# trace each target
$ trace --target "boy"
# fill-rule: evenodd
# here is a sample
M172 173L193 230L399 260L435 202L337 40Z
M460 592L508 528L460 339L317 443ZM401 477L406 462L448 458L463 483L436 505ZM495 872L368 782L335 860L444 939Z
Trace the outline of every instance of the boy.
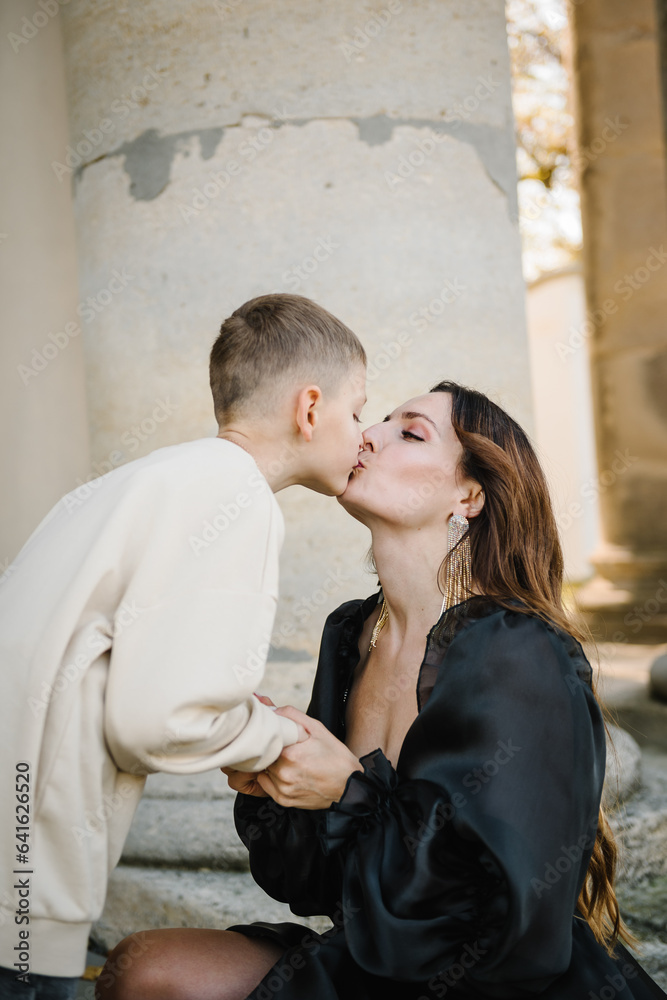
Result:
M277 601L278 557L283 538L283 519L273 493L295 483L332 496L343 492L362 443L358 417L365 402L365 352L354 334L332 315L302 296L273 294L250 300L225 321L210 355L210 377L219 436L164 448L105 474L83 501L71 492L52 509L22 550L0 588L0 737L2 748L0 847L0 995L20 995L36 982L48 995L69 996L84 967L89 928L102 911L109 873L117 863L148 772L161 771L184 774L224 767L261 771L306 733L253 696L263 674Z

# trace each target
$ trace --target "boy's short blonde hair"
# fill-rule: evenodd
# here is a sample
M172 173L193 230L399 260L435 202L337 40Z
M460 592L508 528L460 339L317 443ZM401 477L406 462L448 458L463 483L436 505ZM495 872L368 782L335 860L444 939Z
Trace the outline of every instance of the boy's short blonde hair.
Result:
M276 293L257 297L240 306L222 325L210 355L210 380L216 418L220 424L246 414L251 400L253 415L266 415L271 412L272 404L290 382L311 381L325 388L333 388L353 366L366 364L366 354L359 340L351 330L325 309L303 296Z

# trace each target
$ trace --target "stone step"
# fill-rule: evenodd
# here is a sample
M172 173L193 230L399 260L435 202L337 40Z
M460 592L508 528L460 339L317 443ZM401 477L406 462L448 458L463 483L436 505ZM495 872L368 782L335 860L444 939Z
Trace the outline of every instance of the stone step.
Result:
M174 870L120 865L112 874L102 918L93 926L92 937L96 943L108 951L127 935L141 930L171 927L200 927L224 929L233 924L261 921L279 922L288 921L295 922L322 932L332 925L326 917L295 917L287 905L271 899L255 883L249 873Z
M233 798L217 798L206 800L148 797L140 802L125 844L122 859L126 864L196 868L206 867L217 870L248 871L248 852L236 833L233 820Z

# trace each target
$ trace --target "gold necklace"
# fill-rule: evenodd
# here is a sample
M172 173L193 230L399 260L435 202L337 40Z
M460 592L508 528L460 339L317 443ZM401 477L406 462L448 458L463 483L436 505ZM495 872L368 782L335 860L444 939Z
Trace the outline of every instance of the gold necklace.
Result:
M379 635L389 618L389 610L387 604L386 599L383 599L383 603L379 617L373 629L368 651L370 653L371 649L376 647ZM439 618L444 612L447 601L447 595L444 595Z
M373 629L368 652L370 653L371 649L376 647L377 639L389 616L389 613L386 601L384 599L381 611L377 621Z

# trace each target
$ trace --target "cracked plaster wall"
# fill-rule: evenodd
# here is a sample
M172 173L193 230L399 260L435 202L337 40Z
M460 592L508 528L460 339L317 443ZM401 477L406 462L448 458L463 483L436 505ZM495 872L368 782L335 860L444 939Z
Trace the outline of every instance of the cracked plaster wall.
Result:
M62 182L74 184L81 297L98 299L116 269L124 283L84 329L94 461L118 464L166 444L215 433L206 378L207 355L221 320L246 298L272 290L295 291L319 301L356 329L368 350L370 366L368 421L380 418L400 400L424 391L438 378L453 377L486 390L530 429L529 378L516 207L514 148L503 3L498 0L442 0L399 5L374 38L367 30L372 14L384 8L361 3L289 3L278 13L269 0L243 0L234 4L155 2L124 4L75 0L63 8L71 124L71 170ZM368 535L332 501L296 489L280 495L287 526L279 620L298 625L288 645L315 644L326 611L350 596L369 593L375 581L360 571ZM320 591L330 569L349 569L350 577L304 618L302 598ZM168 399L168 414L161 422L150 418L157 401Z

